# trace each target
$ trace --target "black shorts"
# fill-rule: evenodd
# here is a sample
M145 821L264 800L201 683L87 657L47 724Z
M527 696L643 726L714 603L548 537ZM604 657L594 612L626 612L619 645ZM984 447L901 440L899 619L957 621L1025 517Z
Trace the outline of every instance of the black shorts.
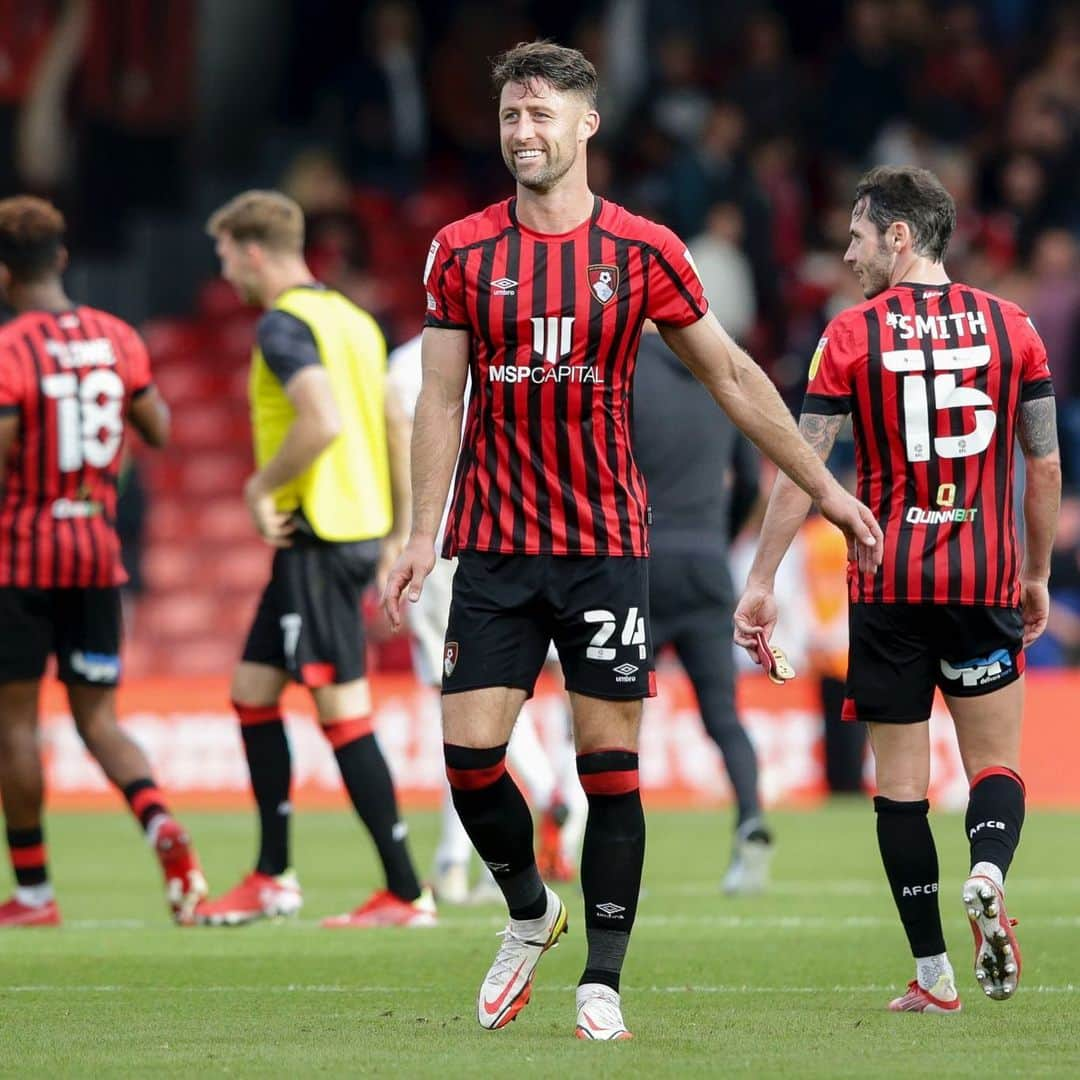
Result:
M241 659L287 671L296 681L313 688L350 682L365 675L365 640L360 597L374 577L381 543L376 540L342 543L330 543L300 538L290 547L277 550L274 557L271 578L262 595Z
M492 687L514 687L531 694L553 640L559 654L567 690L603 699L638 699L655 695L653 653L649 623L648 559L634 557L521 555L464 551L459 555L443 657L443 694Z
M49 589L0 587L0 682L31 680L43 677L50 654L57 656L59 679L65 683L110 687L117 686L121 671L120 647L123 630L119 588L61 588Z
M886 723L915 723L929 719L936 686L949 696L970 697L991 693L1013 683L1024 671L1022 614L1018 608L958 605L853 603L849 612L850 636L848 678L843 718Z

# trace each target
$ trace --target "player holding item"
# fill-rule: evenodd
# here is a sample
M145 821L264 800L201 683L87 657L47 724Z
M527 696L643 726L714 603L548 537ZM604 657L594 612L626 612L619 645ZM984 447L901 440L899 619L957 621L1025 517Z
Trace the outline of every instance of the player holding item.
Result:
M43 780L37 733L38 695L49 655L54 653L79 735L110 781L122 792L162 865L169 906L177 922L185 922L208 890L187 831L170 814L144 753L117 725L115 697L120 674L121 618L119 588L126 580L116 528L117 481L128 420L150 446L163 447L169 436L169 411L153 384L146 348L133 328L108 313L71 302L60 280L67 262L62 213L42 199L22 196L0 201L0 287L17 316L0 330L0 647L0 783L10 854L17 884L14 898L0 906L0 927L57 925L61 917L49 878L42 824Z
M511 922L478 995L478 1021L488 1030L506 1025L528 1002L538 959L566 930L566 908L540 878L533 852L531 814L505 767L506 744L554 639L571 696L579 777L590 803L581 866L588 956L577 994L577 1033L580 1038L626 1039L618 987L639 896L645 832L638 782L638 737L643 697L651 695L654 679L649 627L645 490L630 449L628 400L642 320L652 317L678 355L701 378L737 423L799 480L859 545L861 564L873 568L876 526L869 512L839 486L803 439L769 380L712 317L685 247L670 231L595 196L587 187L586 146L598 127L596 71L579 51L539 41L510 50L494 63L502 155L516 182L516 196L443 228L431 246L424 274L428 311L423 343L423 386L413 422L411 536L389 579L385 599L391 622L400 625L402 595L415 602L433 565L436 534L458 453L466 376L471 374L472 390L443 555L458 557L444 659L443 718L447 771L459 816L507 900Z
M859 278L867 300L831 321L813 358L800 428L825 459L847 414L852 415L857 451L858 490L884 524L884 561L873 573L849 564L850 644L845 718L867 721L876 759L878 840L884 866L916 964L916 980L888 1007L895 1011L955 1012L960 1006L938 912L938 859L927 817L930 762L928 722L935 686L940 687L952 716L971 791L965 824L970 844L970 873L961 894L975 939L975 974L988 996L1000 1001L1012 996L1020 979L1021 957L1004 901L1004 881L1019 841L1026 799L1019 768L1025 648L1044 631L1049 609L1047 583L1060 494L1060 470L1053 395L1045 349L1030 321L1015 304L949 279L942 262L955 221L954 201L935 176L923 169L879 167L868 172L857 185L846 262ZM772 576L808 510L808 499L783 477L777 477L755 560L735 616L736 641L756 654L755 634L770 635L776 620ZM1013 506L1014 438L1020 442L1026 465L1023 563L1016 540Z
M373 730L360 607L361 592L376 578L381 539L390 533L394 515L391 481L398 416L384 399L386 344L374 320L338 293L317 283L303 258L304 221L299 205L278 192L250 191L237 196L211 216L206 231L215 238L224 277L246 301L263 306L251 366L250 391L257 470L245 485L245 498L258 531L275 550L271 579L262 597L230 691L240 724L260 820L260 846L255 870L226 895L200 905L198 919L205 924L238 924L269 916L294 914L301 907L301 892L289 858L291 759L278 701L290 678L308 687L354 808L373 838L387 884L353 912L323 920L326 927L431 926L436 918L430 891L421 889L406 843L407 827L399 820L393 782ZM396 536L390 536L385 551L394 555Z

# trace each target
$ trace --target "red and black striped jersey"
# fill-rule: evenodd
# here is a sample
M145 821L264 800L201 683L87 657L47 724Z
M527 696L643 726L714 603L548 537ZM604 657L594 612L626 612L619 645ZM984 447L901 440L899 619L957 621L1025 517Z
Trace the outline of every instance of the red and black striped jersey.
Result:
M517 221L513 198L445 227L432 242L425 270L428 326L468 331L472 387L444 546L447 557L464 550L527 554L647 555L647 499L644 481L633 459L630 434L633 374L643 321L684 327L702 318L708 305L686 246L669 230L597 197L591 217L566 235L539 234Z
M1053 394L1045 347L1026 314L1013 303L964 284L924 285L902 283L837 316L827 327L812 360L804 414L853 414L859 498L871 508L885 533L884 562L875 574L861 574L849 566L851 600L864 602L925 602L1015 606L1020 602L1019 558L1014 509L1014 437L1021 402Z
M102 311L80 306L62 313L26 312L0 329L0 414L19 416L18 434L7 459L0 497L0 585L33 588L104 587L121 584L127 579L119 558L120 543L115 531L117 484L127 414L132 398L149 388L151 376L147 352L138 334L123 321Z

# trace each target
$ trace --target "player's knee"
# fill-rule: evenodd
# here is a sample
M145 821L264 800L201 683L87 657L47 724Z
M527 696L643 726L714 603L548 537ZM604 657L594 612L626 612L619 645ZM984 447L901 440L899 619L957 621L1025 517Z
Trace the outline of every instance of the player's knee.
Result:
M444 743L444 755L447 779L453 794L480 791L498 782L506 772L507 743L487 748L477 748Z
M374 734L373 718L369 715L357 717L336 719L328 721L321 721L321 729L331 748L337 751L358 740Z

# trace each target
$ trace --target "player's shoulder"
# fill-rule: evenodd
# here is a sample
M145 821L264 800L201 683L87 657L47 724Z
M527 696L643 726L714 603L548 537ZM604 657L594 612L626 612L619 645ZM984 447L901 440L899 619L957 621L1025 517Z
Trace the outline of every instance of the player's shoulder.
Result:
M480 210L451 222L440 229L432 244L433 254L437 256L440 252L447 255L495 237L513 225L510 214L510 198L492 204Z
M823 340L827 340L838 346L852 347L857 343L865 343L867 339L866 318L869 313L887 311L887 292L846 308L835 315L830 319L823 333Z
M648 246L663 251L680 250L687 247L670 228L643 215L637 214L617 203L601 198L596 223L599 228L621 239L642 242Z
M997 306L1006 322L1016 321L1031 322L1028 313L1020 304L1016 302L982 288L965 283L957 282L954 286L964 292L971 294L979 307Z

